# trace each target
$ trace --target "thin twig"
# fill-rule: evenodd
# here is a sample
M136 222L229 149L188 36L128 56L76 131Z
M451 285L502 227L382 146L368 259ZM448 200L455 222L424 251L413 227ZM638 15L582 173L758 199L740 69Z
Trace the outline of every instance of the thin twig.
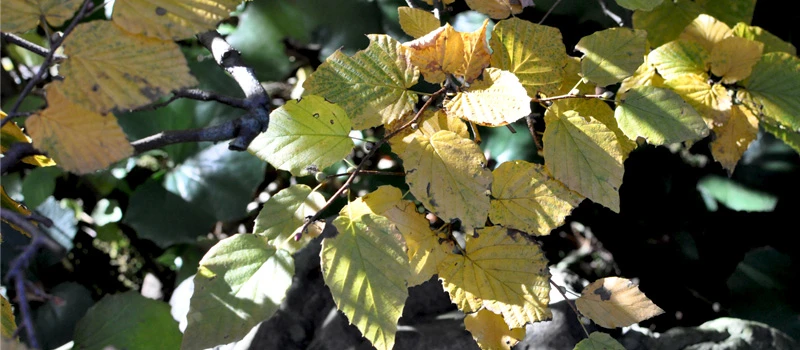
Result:
M232 97L218 94L215 92L198 89L183 89L174 91L172 96L168 100L128 110L128 112L134 112L154 110L164 107L181 98L186 98L201 101L215 101L235 108L248 109L248 104L245 99Z
M23 142L15 142L3 154L3 156L0 160L0 174L4 174L25 157L44 154L44 152L35 149L31 143Z
M568 305L574 312L578 320L578 322L582 328L587 338L589 337L589 333L588 331L583 324L580 318L580 314L577 309L571 302L561 288L563 288L562 287L555 283L551 277L550 282L563 297L565 301Z
M157 149L169 145L178 143L208 141L215 142L227 140L237 137L238 132L241 128L241 123L245 117L243 117L216 125L204 128L165 131L131 142L134 149L135 154L140 154L150 150Z
M539 98L536 97L532 98L532 101L538 103L547 102L565 99L576 98L588 99L593 98L604 99L603 94L566 94L564 95L555 96L551 97Z
M4 32L0 32L3 40L9 43L14 44L40 56L45 57L51 52L48 49L27 40L12 33ZM61 62L67 58L66 56L59 54L54 54L53 63L57 63Z
M78 12L72 20L61 36L52 43L49 51L45 57L45 59L34 77L27 84L12 107L9 111L9 115L12 115L16 113L22 102L26 97L39 82L54 60L56 50L60 47L68 36L91 8L93 4L92 0L85 0ZM0 125L1 127L3 125L11 119L5 117Z
M393 137L412 125L417 122L424 112L436 98L446 91L446 87L441 89L432 94L411 120L404 124L399 128L385 135L375 145L363 159L356 168L350 175L345 182L329 199L313 216L307 218L299 231L298 236L303 234L312 223L320 219L323 211L329 207L344 191L348 189L353 182L355 178L362 170L368 161L377 151L380 147Z
M562 0L557 0L548 10L542 18L542 19L537 23L541 25L545 20L551 13L555 8L561 1Z
M404 176L407 175L403 172L389 172L369 170L362 170L358 173L361 174L370 174L374 175L393 176ZM352 172L347 172L345 173L340 173L326 176L326 180L327 179L343 176L349 176L353 174Z

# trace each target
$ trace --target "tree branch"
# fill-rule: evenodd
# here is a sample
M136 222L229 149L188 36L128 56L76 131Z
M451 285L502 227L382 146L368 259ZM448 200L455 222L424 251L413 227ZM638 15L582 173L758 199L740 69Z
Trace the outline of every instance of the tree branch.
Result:
M16 142L11 145L7 151L3 153L3 157L0 160L0 174L4 174L25 157L36 155L44 155L45 153L34 148L31 143L23 142Z
M344 191L348 189L353 182L355 178L362 170L370 158L377 152L380 147L393 137L412 125L417 122L424 112L437 97L444 93L447 89L444 87L432 94L412 119L397 129L385 135L373 147L362 160L356 168L350 175L345 182L329 199L314 215L306 219L300 230L298 235L302 235L312 223L320 219L323 211L329 207Z
M230 150L246 150L249 145L258 134L267 130L269 123L269 115L270 109L269 105L270 97L256 77L253 69L245 65L239 52L228 44L216 30L203 33L197 36L199 40L212 54L218 65L226 70L233 77L245 94L245 103L249 113L242 117L238 123L235 138L229 145Z
M48 49L31 42L27 40L12 33L0 32L2 39L8 43L14 44L19 46L40 56L45 57L51 52ZM63 55L59 54L53 54L53 63L59 63L65 60L67 57Z
M84 0L83 4L68 26L60 37L52 42L50 49L46 56L44 61L34 77L29 81L8 113L10 115L14 115L17 111L22 102L31 91L36 84L42 79L44 72L48 70L50 66L54 61L55 52L61 45L67 37L77 25L86 15L88 11L92 8L93 4L92 0ZM2 120L0 127L11 119L7 117Z
M228 140L239 136L238 132L241 128L241 123L245 117L243 117L220 124L204 128L166 131L131 142L136 154L140 154L147 151L178 143L207 141L216 142Z

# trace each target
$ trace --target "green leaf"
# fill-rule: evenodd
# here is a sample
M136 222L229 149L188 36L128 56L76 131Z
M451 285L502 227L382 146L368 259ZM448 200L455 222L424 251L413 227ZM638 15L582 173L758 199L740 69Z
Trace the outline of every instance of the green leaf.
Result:
M632 75L643 62L643 57L645 53L647 32L640 30L633 30L626 28L613 28L596 32L581 39L575 47L575 49L584 53L581 63L582 76L590 81L595 82L599 86L605 86L617 83Z
M36 207L45 201L54 192L56 185L56 179L64 173L61 169L54 167L40 167L31 170L24 178L22 184L22 194L24 198L25 205L32 208Z
M703 12L724 22L730 26L734 26L739 22L743 22L747 24L751 23L756 4L756 0L696 0L696 4L703 8Z
M165 177L164 184L166 189L198 207L202 206L216 219L222 221L230 221L239 219L247 215L246 206L252 199L256 188L262 180L266 164L253 156L244 152L235 152L228 149L227 143L219 143L196 154L169 172Z
M326 203L323 196L317 192L313 192L309 186L301 185L293 185L278 192L267 201L255 220L254 229L254 234L265 236L269 239L269 244L277 248L286 250L292 254L306 245L312 239L321 233L321 227L311 224L308 232L304 232L300 241L294 239L295 235L304 222L306 217L313 215Z
M412 111L413 107L417 100L417 95L407 90L418 82L419 71L408 59L405 48L398 42L386 35L370 35L370 46L350 57L339 51L334 52L306 81L304 85L307 94L316 94L340 105L352 119L354 129L359 130L381 125Z
M475 236L467 236L465 249L459 254L449 254L438 266L440 279L444 288L450 295L452 302L465 313L472 313L485 308L502 315L509 329L513 328L524 327L526 323L543 321L551 318L552 314L549 308L550 276L545 256L539 246L519 233L513 233L500 225L479 229Z
M342 159L349 154L354 146L353 141L348 137L352 123L343 109L319 96L305 96L299 100L291 101L271 113L269 129L264 133L259 134L247 150L279 169L289 171L296 176L308 175L325 168Z
M559 111L548 109L545 115L546 129L543 137L544 149L544 156L547 160L546 167L555 178L563 183L570 189L616 212L619 212L619 196L618 192L624 173L622 148L616 135L609 127L589 114L573 110Z
M335 219L333 223L338 231L338 235L332 238L324 238L321 259L323 277L330 290L338 309L346 315L351 324L355 325L368 340L378 349L390 349L394 346L398 320L401 315L408 295L407 282L410 274L408 258L404 250L403 239L387 218L373 214L367 214L357 217L351 216L347 206L342 211L342 215Z
M64 204L65 199L58 201L51 195L35 209L39 214L52 220L54 224L52 227L39 227L44 231L52 238L68 251L73 248L73 239L78 231L78 220L75 212Z
M664 0L616 0L617 4L627 9L632 10L639 10L650 11L654 9L661 4Z
M670 90L648 86L644 86L630 89L619 103L615 112L615 116L619 124L620 129L631 139L635 139L640 136L645 138L650 144L661 145L699 139L708 135L708 127L698 113L676 93Z
M687 25L689 25L697 16L703 12L702 8L692 1L688 0L676 0L674 1L665 1L659 6L649 12L643 11L636 11L633 15L633 27L636 29L642 29L647 31L648 35L648 41L652 47L658 47L678 37Z
M469 90L457 93L455 97L445 102L445 109L448 115L461 118L480 125L493 126L502 126L525 117L531 113L530 104L530 99L527 95L525 88L521 85L518 78L512 73L494 68L488 68L483 72L482 79L476 80L471 84Z
M751 95L756 112L769 118L784 126L796 131L800 131L800 58L783 52L772 52L764 55L754 67L749 79L745 83L746 89Z
M552 27L535 24L528 21L516 18L500 21L495 25L490 41L490 45L493 51L491 58L491 66L500 69L510 71L516 75L531 97L535 96L539 92L549 95L556 94L564 77L564 69L568 58L559 29Z
M648 60L657 70L660 75L666 80L677 78L690 74L707 77L708 63L710 53L705 50L702 45L694 41L682 40L676 40L661 46L649 53Z
M533 235L547 235L555 228L563 224L565 218L584 198L572 191L546 173L541 165L520 161L512 161L503 163L493 171L493 175L491 208L489 214L490 220L495 224L523 231Z
M4 296L0 295L0 334L4 338L12 338L14 333L17 328L13 311L11 306L8 300Z
M758 212L770 212L774 210L778 200L777 196L749 188L732 180L732 179L709 175L705 177L698 182L697 187L703 197L709 211L716 211L718 207L717 202L724 204L727 207L735 211Z
M182 335L178 327L178 323L171 317L169 304L146 298L135 291L129 291L124 293L106 296L91 308L76 326L74 339L75 343L74 347L80 349L101 349L109 347L132 350L141 349L152 349L155 344L164 349L176 349L180 346Z
M92 298L92 292L82 285L75 282L63 282L47 290L49 298L44 304L33 310L32 317L34 321L35 333L42 349L54 349L74 339L74 335L77 324L95 302Z
M446 221L459 218L467 230L484 226L490 205L489 193L493 175L486 167L486 159L476 144L471 140L462 137L452 131L442 130L430 136L418 135L407 147L402 157L407 174L406 178L412 194L439 217Z
M122 221L135 229L138 237L150 240L160 247L165 248L178 243L195 243L198 237L208 233L216 219L202 207L189 203L180 197L166 190L159 182L151 180L140 186L134 191L130 198L128 207Z
M584 339L575 346L574 350L625 350L625 348L616 340L606 333L598 332L592 332L587 339Z
M758 26L750 26L744 23L737 23L733 29L734 35L748 39L758 41L764 44L763 52L764 54L772 52L785 52L796 56L796 48L790 43L783 40Z
M292 282L294 271L294 262L288 252L271 247L264 237L248 234L237 234L219 242L209 250L200 262L199 270L194 279L194 293L191 299L189 312L187 316L188 323L181 348L186 349L206 348L239 340L260 322L268 318L276 312Z
M768 119L766 119L759 124L764 128L764 130L775 136L776 138L780 139L800 154L800 132L791 131L773 122Z

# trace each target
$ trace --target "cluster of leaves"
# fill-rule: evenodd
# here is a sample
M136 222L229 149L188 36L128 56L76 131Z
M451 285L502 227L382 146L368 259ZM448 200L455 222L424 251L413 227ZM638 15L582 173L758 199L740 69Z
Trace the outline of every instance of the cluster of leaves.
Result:
M292 282L295 253L324 231L319 216L345 191L379 147L387 143L403 164L408 192L386 185L350 201L330 223L338 233L322 239L321 268L336 305L377 349L391 349L409 289L437 275L454 304L466 314L465 325L483 349L508 348L524 337L525 324L549 319L550 273L536 236L549 235L585 198L619 213L624 160L639 144L663 145L700 140L713 132L712 154L731 173L761 126L800 151L800 77L795 48L760 28L749 26L755 1L617 1L634 11L633 28L610 28L582 38L576 47L583 57L569 57L559 29L509 17L531 4L525 1L467 0L468 6L498 20L491 28L488 20L474 32L459 32L427 10L399 7L400 26L413 40L402 43L387 35L369 35L370 45L350 57L338 50L301 83L305 95L271 112L269 129L255 138L247 151L294 176L316 175L319 182L327 181L321 170L347 157L355 146L350 131L382 127L385 133L336 194L327 199L307 185L293 185L275 194L265 203L254 224L253 234L238 234L219 242L200 260L181 348L205 348L242 338L253 326L275 313ZM27 119L25 130L36 146L53 157L31 156L22 160L38 166L58 165L75 173L88 173L134 154L112 113L151 104L171 91L197 85L176 42L212 28L236 6L239 1L116 1L113 20L79 23L63 43L65 57L57 70L64 79L45 86L48 106ZM581 313L606 328L627 326L663 312L626 279L613 277L592 282L575 304ZM533 102L544 106L543 165L513 159L490 170L478 143L477 125L500 127L531 116ZM3 1L3 13L29 14L13 21L3 18L2 31L22 32L36 27L41 18L58 27L79 10L79 1L42 1L35 6L23 1ZM3 125L3 152L14 142L32 142L15 124ZM598 332L576 346L622 348L609 336ZM105 337L82 326L75 338L81 347ZM31 214L3 192L3 207ZM113 305L110 301L87 316L87 324ZM616 101L611 93L595 93L619 85ZM131 295L122 305L144 303ZM454 2L426 1L436 8ZM437 87L427 92L420 79Z

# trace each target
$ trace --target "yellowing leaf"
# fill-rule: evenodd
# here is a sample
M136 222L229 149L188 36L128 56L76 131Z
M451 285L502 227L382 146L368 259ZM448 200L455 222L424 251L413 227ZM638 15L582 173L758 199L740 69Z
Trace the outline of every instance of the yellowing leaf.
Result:
M443 0L441 4L448 5L456 1L457 0ZM435 0L422 0L429 5L433 5L433 1Z
M68 19L72 18L75 12L80 8L82 1L78 0L3 0L0 4L0 28L5 32L21 33L35 28L43 16L51 26L58 27L63 25Z
M554 102L548 109L553 115L558 115L567 111L574 111L583 116L590 116L606 126L610 130L614 133L624 160L632 150L636 148L636 143L629 139L619 127L613 111L607 103L599 99L562 99Z
M632 75L641 64L646 47L646 40L647 32L640 30L633 30L626 28L613 28L596 32L581 39L575 47L579 51L584 53L582 60L582 76L590 81L594 82L601 86L605 86L617 83Z
M461 254L449 254L439 265L439 276L445 289L459 309L466 313L476 312L482 307L502 316L509 328L524 327L526 323L550 319L552 315L548 308L550 285L546 259L538 245L519 234L512 236L508 230L500 226L493 226L478 230L476 237L467 236L465 251Z
M2 186L0 186L0 197L2 200L0 203L2 208L7 210L11 210L24 215L27 216L31 215L31 211L27 207L21 203L16 201L10 197ZM24 234L30 237L30 233L24 231L20 228L7 221L2 220Z
M443 110L437 109L434 113L431 109L424 111L416 130L412 130L411 128L407 128L391 139L389 141L395 154L401 155L405 152L406 146L412 142L416 136L420 136L424 135L430 137L439 130L448 130L454 132L463 138L469 138L470 136L467 126L460 118L449 116ZM387 126L388 130L393 130L402 123L393 123Z
M693 74L687 74L665 81L664 85L668 87L679 95L693 107L703 118L709 128L713 128L723 124L727 120L732 103L732 100L724 86L717 84L710 85L707 78Z
M522 12L523 8L519 0L466 0L467 5L473 10L485 14L494 19L504 19L512 15L518 14Z
M663 87L664 81L663 77L657 73L655 66L649 61L649 55L644 55L644 62L636 70L633 75L623 80L621 84L616 97L621 99L629 89L639 86L646 86Z
M525 327L509 329L502 316L496 314L486 309L482 309L478 312L466 315L464 322L465 327L472 335L482 350L509 350L521 340L525 337Z
M197 81L190 75L188 66L184 57L176 43L128 33L122 30L111 22L98 20L78 25L64 43L64 52L69 58L60 66L60 72L65 78L61 89L69 100L90 110L104 114L110 111L130 109L151 103L173 90L195 85Z
M196 34L216 28L217 24L228 17L243 0L115 0L112 20L128 32L168 40L178 40L190 38Z
M788 145L800 154L800 132L790 130L766 118L759 124L764 128L765 132L766 131L778 138Z
M31 143L31 139L23 133L22 129L14 122L8 122L2 126L2 131L0 131L0 153L5 153L10 148L12 144L19 142L27 143ZM57 164L49 157L42 155L35 155L33 156L29 156L22 158L21 162L41 167L53 166ZM0 118L7 116L4 112L0 111Z
M630 10L639 10L650 11L654 9L661 4L664 0L617 0L617 3L621 6Z
M699 15L703 12L701 7L691 0L676 0L674 1L663 1L662 4L651 11L635 11L632 18L633 28L646 30L648 34L648 41L652 47L658 47L677 38L686 26L690 24Z
M437 271L437 266L445 257L447 252L452 251L453 246L450 241L440 244L438 235L430 229L429 221L422 214L418 213L413 202L403 199L400 190L392 186L380 186L378 189L352 202L339 213L346 216L348 210L352 216L371 214L377 214L388 218L397 228L405 239L411 274L408 280L408 287L418 285L430 279Z
M570 189L616 212L619 212L619 196L618 191L624 173L622 148L615 133L606 125L590 115L583 115L573 110L555 112L548 109L545 115L546 129L543 137L544 149L544 156L548 161L545 166L555 178L563 183Z
M0 322L3 324L0 328L0 335L4 338L12 338L17 328L13 311L9 302L4 296L0 296Z
M575 346L574 350L625 350L624 346L617 341L609 335L605 333L599 332L592 332L587 339L583 339Z
M747 77L751 74L752 68L761 58L763 49L763 44L759 42L733 36L731 36L719 42L714 46L709 59L711 67L711 72L716 76L722 77L721 82L727 84L732 84Z
M402 238L387 218L370 213L356 218L348 213L335 219L333 223L338 230L338 236L323 239L321 256L322 272L325 283L330 290L338 309L346 315L351 324L355 325L368 340L378 349L391 349L394 344L398 320L401 316L408 293L406 282L409 276L408 258L403 250Z
M650 144L661 145L699 139L708 134L708 128L705 122L695 110L676 93L667 89L644 86L629 90L616 109L615 115L620 127L629 138L634 139L640 136L645 138Z
M703 7L704 12L722 21L730 26L734 26L738 22L751 23L756 4L756 0L696 0L697 4Z
M401 27L405 33L414 38L418 38L423 36L438 28L440 25L440 21L431 12L416 8L412 8L403 6L398 8L399 18L399 22Z
M326 202L323 196L317 192L312 192L311 188L302 184L288 187L278 192L267 201L255 220L253 233L267 237L268 243L274 247L294 253L307 244L312 239L320 234L322 230L322 226L311 224L307 232L302 233L301 240L297 241L294 238L305 221L306 217L314 215Z
M502 126L513 122L530 114L530 100L525 89L520 83L517 77L512 73L494 68L486 68L482 78L473 82L468 90L457 93L455 97L445 103L445 107L449 115L458 117L480 125L493 126Z
M84 174L105 168L117 161L125 158L133 154L133 148L129 143L123 131L117 123L115 116L111 114L101 115L71 102L65 98L61 91L67 87L60 83L50 83L46 89L48 108L30 117L26 122L27 130L35 141L35 147L47 152L63 169L79 174Z
M800 59L795 56L781 52L772 52L764 55L754 68L752 74L744 84L752 97L751 108L779 123L795 131L800 131Z
M354 129L360 130L380 125L401 117L412 110L418 96L407 89L418 82L419 72L410 62L406 50L396 41L387 35L369 35L370 46L350 57L337 50L304 82L305 93L319 95L341 106L351 118Z
M471 33L460 33L448 24L417 39L403 44L409 51L411 62L419 68L426 81L436 84L443 82L448 73L464 79L468 84L477 78L490 63L490 56L489 47L486 41L486 31L489 20L485 20L481 28Z
M711 143L711 149L713 157L730 173L732 173L736 165L752 141L757 137L759 122L758 118L748 109L739 105L731 107L730 116L725 124L715 130L716 137Z
M748 39L758 41L764 44L763 53L778 52L785 52L796 56L796 48L790 43L783 41L783 40L758 26L750 26L743 23L737 23L733 30L734 35Z
M609 277L597 280L584 288L582 294L575 302L578 309L584 316L588 317L602 327L607 328L625 327L664 313L664 311L647 298L630 280L618 277Z
M491 171L485 168L486 158L478 146L471 140L462 137L451 131L441 130L430 136L416 136L406 149L402 156L407 175L406 179L410 187L411 193L429 209L445 221L460 219L463 225L468 229L483 227L490 207L489 191L492 180Z
M677 40L668 43L650 52L648 56L648 60L657 70L660 75L666 80L680 77L689 74L707 77L709 53L699 44L693 41Z
M580 94L594 94L596 91L596 85L583 79L581 75L581 59L577 57L573 57L569 56L566 61L566 65L564 68L564 77L560 86L556 94L557 95L569 94L576 85ZM655 71L654 67L652 71ZM578 84L579 80L581 84Z
M519 230L534 235L547 235L555 228L563 224L566 216L583 200L581 196L565 187L562 183L554 179L545 171L541 165L520 161L511 161L503 163L493 171L494 179L492 186L492 198L489 216L492 223Z
M354 143L348 136L351 128L350 120L344 110L338 106L327 101L320 96L308 95L299 100L290 101L270 114L270 124L267 131L258 135L248 147L249 152L270 163L276 168L288 171L297 176L307 175L332 164L342 159L352 150Z
M690 23L684 30L679 37L681 39L695 42L701 45L707 52L711 52L714 46L719 42L726 38L733 36L733 33L729 26L724 23L719 21L715 18L705 14L701 14Z
M532 23L528 21L515 18L500 21L495 25L490 43L493 51L491 59L491 65L496 68L509 71L515 74L527 91L530 97L535 97L538 91L550 96L557 93L564 77L564 69L568 58L559 29Z

